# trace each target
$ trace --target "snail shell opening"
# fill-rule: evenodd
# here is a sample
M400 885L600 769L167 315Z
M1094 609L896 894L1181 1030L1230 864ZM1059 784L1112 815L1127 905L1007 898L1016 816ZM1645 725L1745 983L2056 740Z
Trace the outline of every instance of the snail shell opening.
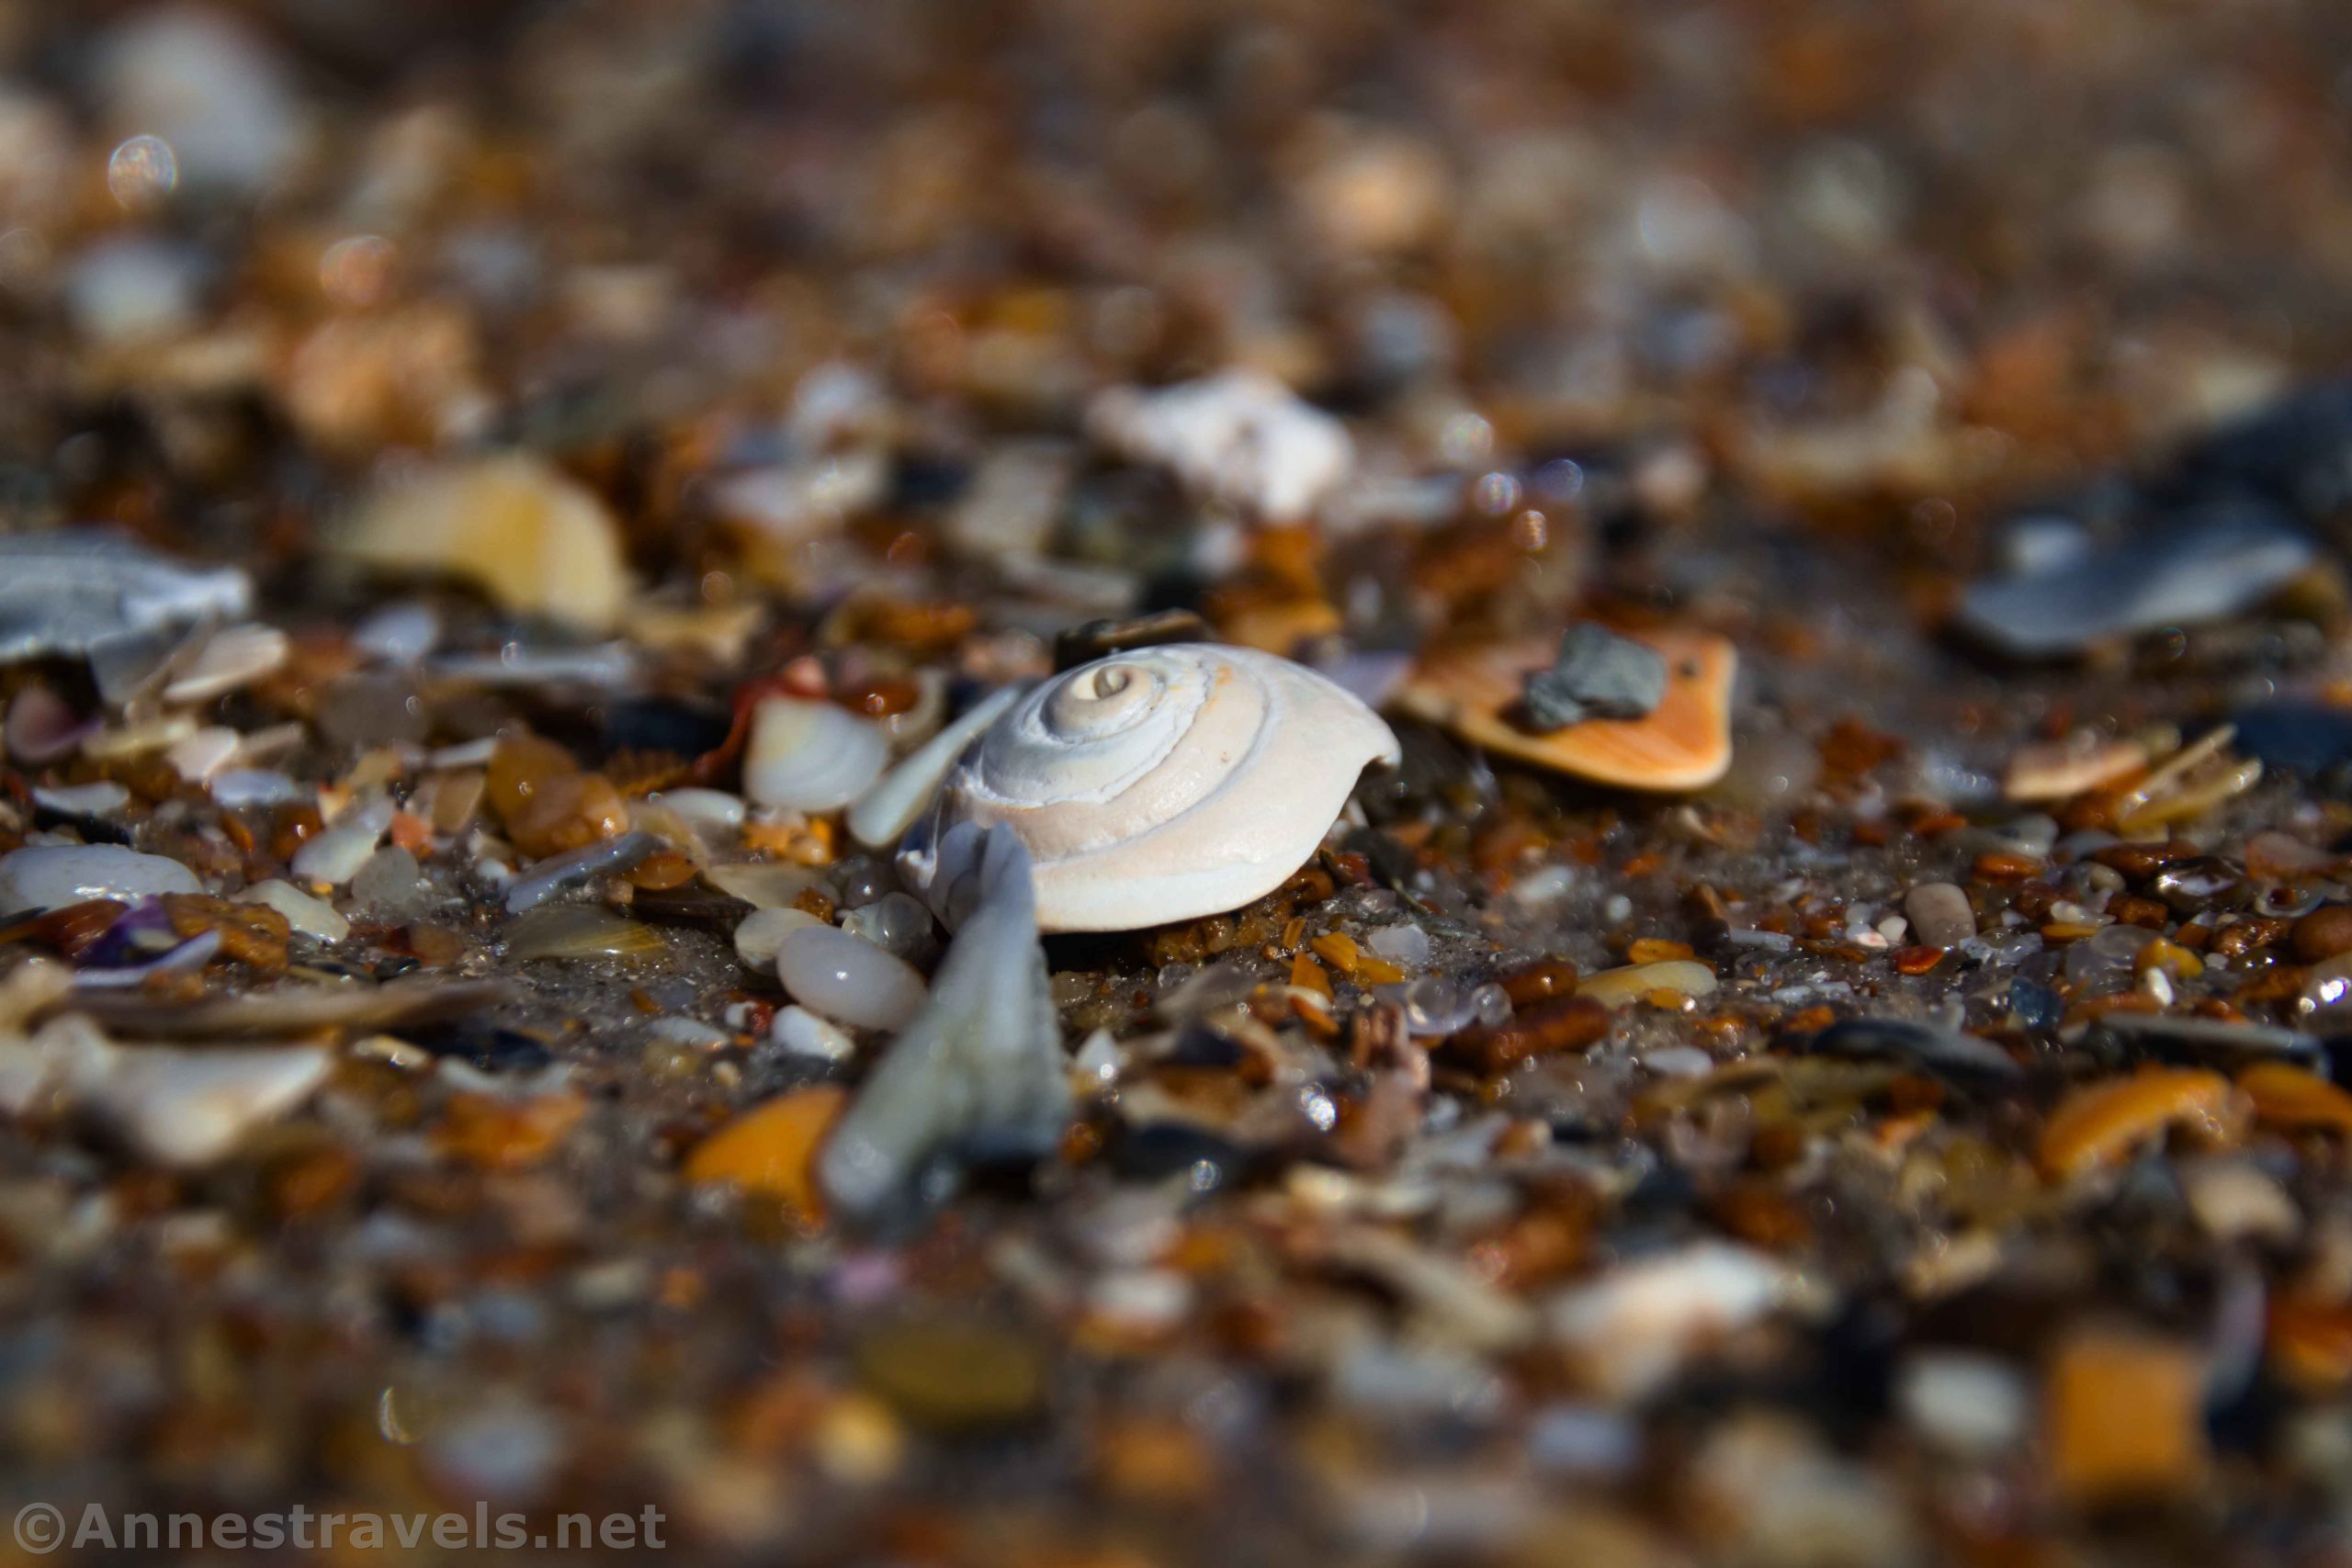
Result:
M956 883L972 874L947 831L960 823L1007 824L1031 852L1041 927L1049 931L1131 930L1225 911L1272 891L1313 853L1367 763L1397 761L1397 742L1386 725L1360 701L1317 673L1272 654L1205 644L1175 644L1125 651L1068 671L1028 694L982 733L951 768L930 813L910 829L899 852L902 875L944 917L957 905Z

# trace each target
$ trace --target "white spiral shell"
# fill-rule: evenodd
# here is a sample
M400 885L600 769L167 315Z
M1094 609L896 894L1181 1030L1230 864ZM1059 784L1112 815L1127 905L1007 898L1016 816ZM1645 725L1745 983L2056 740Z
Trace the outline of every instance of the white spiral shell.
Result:
M956 845L978 841L978 834L949 835L958 823L1007 824L1030 852L1042 930L1106 931L1142 928L1228 910L1272 890L1312 854L1368 762L1398 761L1396 738L1365 705L1317 673L1281 658L1241 648L1178 643L1122 652L1068 671L1030 693L974 740L952 767L929 814L911 828L899 852L900 874L952 925L959 909L958 884L975 872Z

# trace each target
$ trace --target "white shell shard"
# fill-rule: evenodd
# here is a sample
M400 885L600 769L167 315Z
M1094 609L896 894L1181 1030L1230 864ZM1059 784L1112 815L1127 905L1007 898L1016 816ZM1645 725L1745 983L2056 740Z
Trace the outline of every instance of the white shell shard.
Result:
M203 887L188 866L166 857L139 852L120 845L103 844L33 846L18 849L0 858L0 916L55 908L96 898L136 899L166 893L199 893Z
M888 731L829 702L773 695L761 701L754 711L743 763L744 795L764 807L823 813L838 809L864 795L880 776L888 760Z
M148 549L129 536L96 527L78 527L0 537L0 660L88 652L103 642L212 617L242 615L250 606L253 584L242 569L186 566Z
M900 839L931 803L946 773L963 750L1020 697L1025 687L1014 684L992 693L890 770L853 807L845 819L854 840L868 849L879 849Z
M1072 670L1033 691L994 722L952 767L930 814L911 829L898 855L901 876L953 929L969 900L979 836L951 834L962 823L1008 825L1032 858L1039 925L1047 931L1133 930L1228 910L1273 890L1311 855L1369 762L1396 763L1399 745L1386 725L1364 705L1314 671L1269 653L1203 644L1173 644L1126 651Z
M1222 500L1264 518L1287 521L1306 514L1346 480L1355 463L1353 445L1341 422L1299 399L1279 381L1257 370L1237 369L1151 391L1122 387L1100 394L1089 411L1089 427L1098 438L1131 459L1164 466L1195 494Z
M1040 1159L1053 1152L1070 1116L1072 1097L1032 894L1026 854L1012 832L964 823L952 832L954 858L971 868L967 883L975 903L935 974L930 995L871 1073L818 1159L818 1177L831 1205L843 1217L871 1225L944 1195L961 1164L983 1159Z

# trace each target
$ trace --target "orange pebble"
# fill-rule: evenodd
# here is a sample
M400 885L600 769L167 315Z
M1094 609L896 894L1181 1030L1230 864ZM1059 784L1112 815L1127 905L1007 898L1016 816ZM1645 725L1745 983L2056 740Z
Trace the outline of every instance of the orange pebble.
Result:
M2124 1157L2134 1146L2176 1125L2221 1142L2243 1121L2244 1104L2228 1080L2216 1072L2192 1069L2148 1069L2132 1077L2083 1086L2072 1090L2052 1111L2043 1128L2036 1156L2044 1175L2062 1181Z
M685 1179L697 1185L727 1183L746 1191L766 1195L811 1218L822 1217L822 1205L815 1178L815 1156L847 1103L846 1090L835 1086L820 1086L786 1093L741 1113L693 1148L682 1168Z
M2048 1472L2060 1498L2075 1506L2093 1506L2177 1492L2199 1481L2208 1464L2203 1416L2205 1371L2202 1356L2181 1343L2121 1330L2096 1329L2075 1333L2061 1345L2048 1371L2044 1425Z
M2352 1134L2352 1094L2313 1073L2281 1063L2263 1063L2240 1074L2237 1087L2250 1098L2256 1119L2267 1125L2295 1131L2318 1130Z
M586 1100L577 1094L564 1092L514 1102L486 1094L464 1093L452 1098L435 1136L436 1145L444 1152L486 1169L518 1169L538 1165L553 1155L586 1111Z
M1353 976L1359 966L1361 956L1357 942L1343 933L1332 932L1314 937L1309 943L1314 952L1343 975Z
M1294 962L1289 982L1295 987L1312 992L1328 1000L1333 994L1328 976L1311 954L1302 952Z

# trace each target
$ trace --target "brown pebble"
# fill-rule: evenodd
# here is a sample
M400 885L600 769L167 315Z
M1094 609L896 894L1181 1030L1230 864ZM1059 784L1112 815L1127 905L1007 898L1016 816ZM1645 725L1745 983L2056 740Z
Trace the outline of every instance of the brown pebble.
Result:
M1529 1057L1585 1049L1606 1036L1611 1025L1611 1009L1595 998L1570 996L1537 1002L1502 1024L1468 1029L1451 1037L1444 1045L1448 1055L1462 1059L1487 1074L1497 1074Z
M1580 975L1575 964L1563 959L1545 959L1508 971L1498 980L1515 1010L1538 1002L1574 994Z
M2352 951L2352 905L2330 905L2315 909L2297 921L2292 929L2291 944L2297 957L2306 963L2314 963Z
M2234 959L2254 951L2273 945L2287 936L2291 929L2290 921L2272 917L2244 917L2220 928L2211 938L2211 946L2213 953Z
M2165 866L2177 861L2196 858L2203 852L2195 845L2180 840L2159 843L2120 843L2104 847L2093 852L2090 858L2096 863L2109 867L2133 881L2144 880Z

